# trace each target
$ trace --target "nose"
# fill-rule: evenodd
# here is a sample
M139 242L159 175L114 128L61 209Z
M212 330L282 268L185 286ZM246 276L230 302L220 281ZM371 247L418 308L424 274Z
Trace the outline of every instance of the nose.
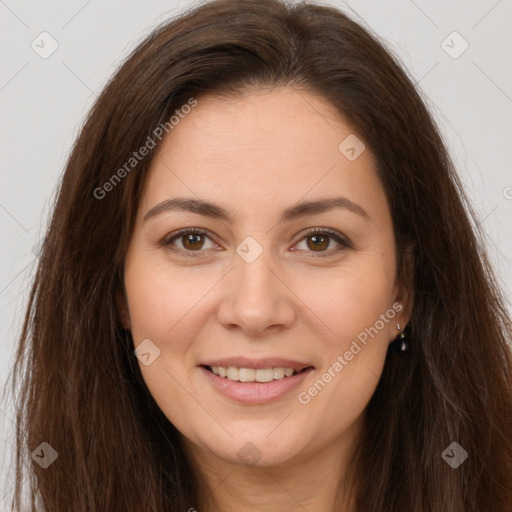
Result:
M264 251L255 261L248 263L235 252L233 270L224 278L220 305L218 311L218 321L226 328L232 330L238 328L242 330L247 334L255 336L264 334L268 331L290 328L295 321L296 311L294 304L294 295L281 274L272 268L271 257L266 255L268 251Z

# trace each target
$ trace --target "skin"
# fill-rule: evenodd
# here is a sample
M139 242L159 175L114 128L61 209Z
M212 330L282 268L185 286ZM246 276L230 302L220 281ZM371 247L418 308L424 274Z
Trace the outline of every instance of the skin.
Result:
M249 90L238 99L214 96L199 97L197 106L161 141L148 174L125 264L125 299L121 306L125 327L132 330L135 347L148 338L157 346L161 354L148 366L138 362L145 382L160 408L181 433L185 450L211 491L190 507L202 511L277 511L297 509L311 511L354 510L350 495L336 491L364 423L364 411L378 383L389 345L408 322L412 305L410 291L397 280L394 232L386 197L375 170L375 161L368 147L355 161L349 161L337 147L353 130L327 102L308 93L285 88ZM267 404L239 404L217 392L197 365L208 359L243 355L251 357L283 357L307 362L316 368L299 388ZM363 330L371 326L397 302L404 306L362 348L308 404L300 403L297 395L311 386L347 351ZM143 221L144 215L158 203L176 197L189 197L218 203L238 217L232 223L184 211L166 211ZM339 208L278 224L281 211L299 202L342 195L366 210L368 219L347 209ZM329 228L350 240L352 247L344 247L332 237L317 244L304 232L309 228ZM235 250L248 235L254 238L264 251L252 264L245 261ZM187 245L187 238L179 235L166 248L160 242L179 229L202 228L209 233ZM255 466L246 464L236 455L247 442L253 443L260 457ZM197 257L185 257L187 249Z

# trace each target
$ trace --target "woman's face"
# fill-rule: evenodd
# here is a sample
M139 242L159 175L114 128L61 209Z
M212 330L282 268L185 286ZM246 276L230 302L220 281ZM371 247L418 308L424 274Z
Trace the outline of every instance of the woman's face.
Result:
M407 295L397 280L393 228L384 191L378 179L372 154L324 100L290 88L252 92L237 100L203 96L161 142L147 178L125 264L125 326L131 329L143 378L164 415L177 427L192 450L211 459L241 464L275 465L301 461L316 453L340 453L350 445L361 426L364 411L379 381L388 345L408 321ZM291 368L301 373L288 376ZM179 233L187 227L192 233Z

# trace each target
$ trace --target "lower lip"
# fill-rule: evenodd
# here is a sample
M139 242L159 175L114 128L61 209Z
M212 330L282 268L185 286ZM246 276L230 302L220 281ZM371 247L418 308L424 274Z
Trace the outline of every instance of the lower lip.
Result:
M215 374L204 367L199 367L202 371L216 389L226 396L241 403L258 404L266 403L279 398L299 386L304 380L309 373L313 371L313 368L309 368L295 375L276 380L266 383L233 381L225 377L221 377Z

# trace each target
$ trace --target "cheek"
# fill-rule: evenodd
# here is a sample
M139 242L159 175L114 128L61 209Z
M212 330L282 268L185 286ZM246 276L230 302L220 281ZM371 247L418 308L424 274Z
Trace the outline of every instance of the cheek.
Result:
M319 273L316 279L302 279L296 283L297 295L303 299L306 305L321 321L327 348L331 346L337 350L348 349L352 340L356 339L360 333L365 333L377 323L377 334L372 330L372 339L388 339L393 323L392 319L397 314L392 307L394 298L394 282L393 261L391 257L387 258L360 258L332 272ZM385 316L383 324L381 315Z
M321 319L323 336L319 334L316 344L322 352L323 366L315 382L304 391L302 403L315 402L314 406L336 421L359 414L366 405L374 391L381 375L397 313L393 306L394 274L391 270L394 263L391 258L369 258L359 264L349 265L344 269L315 281L315 285L306 296L306 288L300 292L307 298L307 306ZM334 409L330 406L334 403L340 405L341 409Z
M186 323L188 329L193 328L195 324L187 323L187 315L193 315L193 311L212 287L212 276L208 277L195 271L197 268L180 271L159 263L148 261L142 261L142 257L136 256L126 269L125 276L126 294L128 298L128 303L133 336L135 341L147 338L153 339L157 342L164 343L170 339L182 338L172 335L181 330Z
M190 366L190 350L201 329L201 322L194 321L201 306L201 299L211 287L207 280L194 278L189 271L185 279L185 271L181 272L175 270L171 273L169 268L157 262L143 260L143 253L140 257L134 256L127 263L125 273L125 284L130 316L132 334L135 348L149 340L155 344L157 356L147 365L139 358L138 363L144 382L155 401L171 422L183 428L187 427L187 417L182 412L190 410L190 395L184 390L191 385L187 382L187 370Z

